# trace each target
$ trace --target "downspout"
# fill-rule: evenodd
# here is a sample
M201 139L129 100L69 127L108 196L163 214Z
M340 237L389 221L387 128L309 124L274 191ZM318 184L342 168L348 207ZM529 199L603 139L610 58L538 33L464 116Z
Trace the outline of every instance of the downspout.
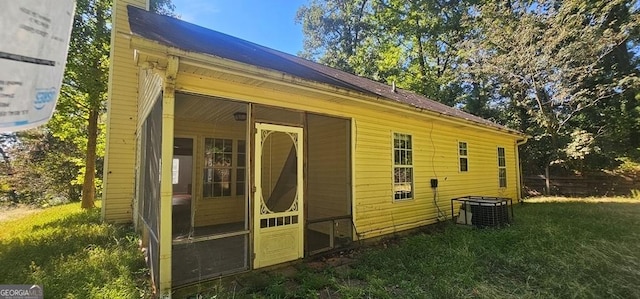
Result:
M525 144L528 140L529 136L525 136L524 139L518 140L516 141L515 145L516 165L517 169L516 173L517 177L517 202L521 202L522 198L523 191L522 189L523 183L522 174L522 170L519 153L519 146Z

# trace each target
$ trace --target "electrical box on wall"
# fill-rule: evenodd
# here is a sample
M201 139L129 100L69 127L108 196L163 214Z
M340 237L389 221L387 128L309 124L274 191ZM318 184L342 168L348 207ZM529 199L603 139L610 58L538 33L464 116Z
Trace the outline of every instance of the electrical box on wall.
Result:
M431 188L437 188L438 186L438 179L431 179L430 184L431 184Z

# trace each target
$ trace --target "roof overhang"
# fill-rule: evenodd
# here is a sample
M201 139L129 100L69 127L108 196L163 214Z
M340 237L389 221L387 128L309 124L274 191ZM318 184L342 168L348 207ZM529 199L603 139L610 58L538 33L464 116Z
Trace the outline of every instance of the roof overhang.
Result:
M193 52L165 45L159 42L135 35L128 34L132 48L135 52L134 60L138 66L147 67L151 65L160 69L164 67L169 56L180 57L180 66L193 66L213 71L251 79L264 81L291 89L301 90L341 98L345 100L361 102L367 105L371 105L386 109L391 109L419 117L433 118L448 123L466 127L471 126L478 129L509 135L513 138L522 139L527 135L501 126L493 126L460 117L434 111L387 99L371 93L359 92L297 77L289 74L208 54Z

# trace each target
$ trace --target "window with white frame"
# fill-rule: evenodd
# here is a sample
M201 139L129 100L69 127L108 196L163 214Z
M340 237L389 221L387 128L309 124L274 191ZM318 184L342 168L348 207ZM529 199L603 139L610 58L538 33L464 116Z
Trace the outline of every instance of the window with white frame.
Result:
M468 170L468 147L466 142L458 142L459 165L459 171L462 172L467 172Z
M203 188L203 198L209 198L224 197L236 195L243 195L245 190L246 144L245 140L239 140L234 144L234 140L230 139L214 138L205 138Z
M506 162L506 158L505 149L502 147L498 147L497 151L498 153L498 168L499 188L503 188L507 187L507 181Z
M394 195L394 200L404 200L413 198L413 166L412 143L412 138L410 134L393 133L394 163L393 173L394 179L393 191Z

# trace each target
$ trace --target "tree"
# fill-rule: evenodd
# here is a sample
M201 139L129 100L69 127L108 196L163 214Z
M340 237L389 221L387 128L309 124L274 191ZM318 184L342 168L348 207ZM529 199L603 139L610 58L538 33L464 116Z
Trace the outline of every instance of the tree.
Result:
M615 157L630 156L636 159L640 158L640 135L636 133L640 131L640 102L636 97L639 91L637 85L629 84L629 88L619 90L617 95L601 101L574 120L573 125L581 127L594 137L591 147L599 149L597 155L585 155L571 161L580 164L596 164L608 161L601 156ZM638 26L633 24L637 19L637 2L620 1L613 4L602 17L606 26L603 30L608 30L616 34L628 31L629 41L614 46L609 54L603 57L598 67L604 70L605 76L596 77L593 82L587 84L609 84L614 80L625 77L637 79L639 74L638 65L638 58L633 51L638 41ZM599 5L595 5L590 9L598 11L602 9ZM593 161L594 156L598 161Z
M469 12L470 5L475 1L463 0L413 0L409 1L393 0L378 0L375 5L375 22L379 28L378 33L389 34L396 37L400 41L398 45L403 49L405 60L402 64L404 67L396 79L401 87L407 88L436 100L452 106L457 104L462 93L461 87L456 81L456 70L459 64L458 45L469 34L469 30L462 21Z
M455 82L455 70L458 64L457 50L456 45L468 32L461 21L472 2L465 0L440 0L436 1L416 0L407 1L393 0L370 0L354 1L332 0L330 1L315 1L298 9L297 20L302 23L305 36L304 50L301 56L362 76L390 84L395 82L399 87L407 88L439 101L452 105L456 104L462 89Z
M103 119L107 89L111 22L112 0L77 0L76 10L63 83L55 113L46 126L18 133L0 135L0 203L15 202L43 204L78 200L82 197L82 208L93 208L96 194L96 186L101 186L102 160L104 153L104 126ZM150 9L163 14L173 15L174 6L170 0L151 0Z
M466 53L465 73L469 84L478 83L474 78L484 78L498 83L492 92L507 100L511 109L526 112L521 117L530 118L535 125L518 128L536 137L526 146L530 149L537 148L535 157L525 157L532 161L542 161L542 167L563 163L572 158L582 158L593 151L585 149L595 144L593 139L601 136L609 125L587 126L590 121L597 121L600 117L589 117L590 113L602 114L605 109L613 108L612 103L638 87L638 78L635 71L613 71L612 64L606 62L614 58L623 46L631 41L639 26L637 18L610 18L620 8L633 9L625 0L584 3L580 1L509 1L506 6L502 1L488 2L478 8L478 15L469 20L476 30L475 37L461 43Z
M370 0L358 0L354 1L344 0L333 0L325 1L313 0L308 6L304 5L298 9L296 18L297 22L302 24L305 37L303 51L299 54L303 57L314 60L318 60L325 64L353 73L354 69L350 59L355 55L359 48L364 42L370 28L366 20L371 14Z
M110 21L112 4L112 0L77 0L76 5L76 10L62 90L57 108L56 115L49 128L58 138L75 144L85 152L83 165L82 184L82 208L93 208L96 192L96 173L97 167L103 155L103 140L100 119L105 110L105 102L107 95L107 90L111 25ZM155 0L150 3L151 10L165 14L173 14L174 6L170 0Z
M640 157L640 102L638 53L640 6L636 0L591 1L565 0L372 0L365 1L315 0L298 10L297 20L303 24L306 44L302 56L369 78L415 91L431 98L524 132L533 137L522 149L526 168L539 173L554 164L576 171L614 167L618 157Z
M74 182L80 168L76 163L75 158L81 154L74 145L57 138L44 128L38 128L3 136L3 151L7 158L3 163L3 174L0 178L1 194L0 202L9 203L24 203L41 205L64 202L69 198L79 198L81 189L79 185Z
M171 0L151 0L150 3L150 11L154 12L158 14L174 17L178 17L175 13L175 6L172 2Z
M108 75L108 61L110 37L110 20L112 4L110 0L78 0L76 4L76 9L65 74L63 81L63 92L57 109L58 119L62 119L62 123L54 123L50 128L54 129L54 134L72 142L85 138L79 136L86 136L86 151L84 162L84 169L81 208L94 208L96 167L99 117L104 109L104 102L106 98ZM69 123L76 123L81 130L74 130L65 125ZM64 129L72 129L72 133ZM86 121L83 126L79 123Z

